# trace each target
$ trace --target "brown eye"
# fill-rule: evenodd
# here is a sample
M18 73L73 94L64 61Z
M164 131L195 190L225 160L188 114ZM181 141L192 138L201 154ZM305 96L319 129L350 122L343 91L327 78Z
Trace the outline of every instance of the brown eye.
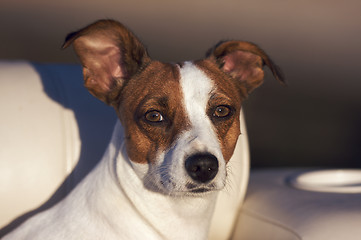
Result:
M153 110L154 111L150 111L145 114L145 119L150 122L156 123L157 122L162 122L164 119L161 113L157 111Z
M214 117L221 118L228 117L231 113L231 109L229 107L225 106L219 106L217 107L216 107L214 112L213 115Z

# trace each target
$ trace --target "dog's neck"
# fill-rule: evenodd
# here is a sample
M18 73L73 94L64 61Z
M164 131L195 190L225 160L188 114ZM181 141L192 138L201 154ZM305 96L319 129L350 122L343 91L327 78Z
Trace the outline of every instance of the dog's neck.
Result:
M97 172L103 175L102 178L108 178L105 182L114 186L105 186L101 183L97 186L99 191L113 191L114 193L105 196L115 196L111 199L103 199L96 204L102 204L102 209L105 209L103 204L110 204L107 208L109 212L107 221L111 221L111 225L121 223L122 225L115 228L125 232L124 221L118 219L126 217L125 221L130 224L134 224L128 231L134 232L134 236L137 236L136 229L142 229L139 236L146 236L147 229L150 235L159 236L159 239L206 239L216 200L217 193L211 193L203 194L198 197L190 196L177 197L155 192L146 188L142 180L139 175L143 174L135 171L135 163L128 159L125 149L123 128L118 120L113 133L111 142L103 158L100 166L103 170ZM127 212L132 214L124 214ZM103 196L99 193L98 196Z

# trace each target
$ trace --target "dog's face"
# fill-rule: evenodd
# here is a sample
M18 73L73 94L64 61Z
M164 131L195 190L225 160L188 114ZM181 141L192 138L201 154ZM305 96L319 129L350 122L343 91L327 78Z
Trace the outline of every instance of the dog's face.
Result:
M117 110L122 123L125 129L127 152L131 161L147 165L144 182L148 188L156 189L162 192L170 193L199 192L219 189L223 186L225 177L225 165L232 155L240 131L239 120L241 97L233 83L225 84L217 76L217 70L213 73L207 69L207 65L213 65L204 61L196 62L187 62L181 65L175 64L166 64L153 61L144 70L132 79L124 88Z
M225 185L226 173L226 165L233 153L240 131L239 117L242 102L252 90L263 82L263 64L268 65L277 79L282 80L278 69L261 49L251 43L234 41L221 43L209 52L208 57L202 60L173 64L163 63L150 59L144 47L132 33L119 23L109 20L102 20L68 36L65 47L72 43L82 63L85 83L90 92L101 100L114 107L125 130L126 147L127 153L134 169L142 180L146 188L169 195L192 195L221 189Z

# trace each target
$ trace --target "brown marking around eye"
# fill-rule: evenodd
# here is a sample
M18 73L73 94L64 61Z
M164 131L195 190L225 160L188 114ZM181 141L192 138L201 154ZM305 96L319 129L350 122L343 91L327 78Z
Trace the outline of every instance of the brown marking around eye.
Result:
M154 61L148 65L148 67L129 81L122 91L117 110L119 118L125 129L127 153L132 161L139 163L151 163L155 161L157 155L160 151L164 151L170 147L180 133L186 130L189 126L184 109L180 84L180 76L178 66ZM144 118L145 112L154 110L160 112L164 118L164 121L151 123Z

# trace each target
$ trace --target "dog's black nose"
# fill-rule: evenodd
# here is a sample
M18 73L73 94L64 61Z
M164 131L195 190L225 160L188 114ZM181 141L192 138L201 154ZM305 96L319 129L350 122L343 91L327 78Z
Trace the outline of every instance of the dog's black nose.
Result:
M202 153L200 154L196 154L191 156L186 159L185 163L185 167L187 172L192 179L198 182L205 183L211 181L217 175L218 169L218 161L216 157L214 155L206 153Z

